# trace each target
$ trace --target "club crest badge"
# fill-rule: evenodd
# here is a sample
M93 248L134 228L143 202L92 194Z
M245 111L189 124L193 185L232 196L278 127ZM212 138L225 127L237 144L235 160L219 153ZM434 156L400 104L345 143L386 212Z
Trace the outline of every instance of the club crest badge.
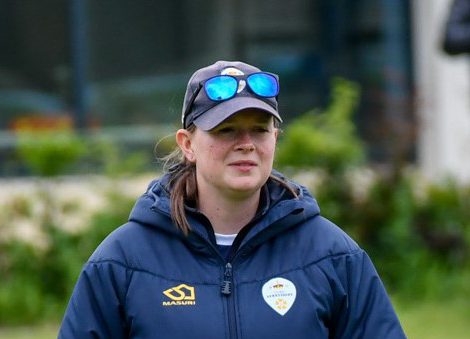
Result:
M294 284L290 281L283 278L277 277L270 280L263 285L262 290L262 294L265 301L272 309L282 316L283 316L287 313L294 303L296 298L296 288Z

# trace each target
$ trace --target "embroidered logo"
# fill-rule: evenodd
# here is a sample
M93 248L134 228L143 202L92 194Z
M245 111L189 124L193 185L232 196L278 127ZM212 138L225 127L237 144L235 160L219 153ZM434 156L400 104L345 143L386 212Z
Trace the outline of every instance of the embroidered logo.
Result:
M196 305L195 296L195 291L194 287L183 284L179 285L163 291L163 294L171 300L169 301L163 301L162 304L164 306L187 306Z
M229 67L222 70L221 75L239 76L243 76L244 74L242 71L237 68L233 67ZM238 86L237 93L240 93L246 86L246 81L244 80L239 80Z
M282 316L286 314L293 305L296 298L296 288L294 284L290 281L281 277L277 277L270 280L263 285L262 290L262 294L265 301L272 309Z
M245 74L240 70L238 68L232 67L228 67L224 69L223 69L221 73L221 75L241 76Z

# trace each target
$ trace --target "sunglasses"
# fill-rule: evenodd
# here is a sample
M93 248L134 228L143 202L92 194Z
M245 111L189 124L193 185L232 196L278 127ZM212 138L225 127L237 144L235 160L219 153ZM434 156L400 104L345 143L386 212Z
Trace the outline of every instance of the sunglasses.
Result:
M184 122L197 96L203 88L206 94L206 95L211 101L218 102L226 101L235 97L238 91L240 80L245 80L248 88L256 95L263 98L269 98L276 97L279 93L279 83L278 78L275 74L264 72L257 72L249 75L245 78L242 78L229 75L218 75L200 82L198 87L191 97L183 116Z

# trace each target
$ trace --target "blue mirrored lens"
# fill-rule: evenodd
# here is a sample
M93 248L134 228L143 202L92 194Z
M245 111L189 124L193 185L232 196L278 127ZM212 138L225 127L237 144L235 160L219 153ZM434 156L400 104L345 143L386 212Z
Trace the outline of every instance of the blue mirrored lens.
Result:
M273 75L265 73L256 73L251 75L247 77L247 82L252 91L259 96L264 97L275 97L279 92L279 85L277 79Z
M216 101L220 101L229 99L235 95L237 90L238 85L238 81L234 78L230 76L226 76L222 75L223 76L218 76L210 79L206 81L204 85L207 96L212 100Z

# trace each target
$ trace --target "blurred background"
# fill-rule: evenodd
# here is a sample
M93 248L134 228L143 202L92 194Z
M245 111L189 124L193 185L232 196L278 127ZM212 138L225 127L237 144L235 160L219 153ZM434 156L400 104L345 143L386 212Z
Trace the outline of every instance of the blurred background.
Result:
M172 132L180 126L182 100L187 81L194 70L220 60L242 60L281 76L280 111L285 120L275 166L309 187L318 199L324 215L339 224L368 251L393 298L397 311L410 338L464 338L470 331L470 132L470 61L469 22L469 0L458 0L460 8L452 13L453 0L261 0L257 1L237 0L100 0L0 0L0 337L5 338L28 338L33 325L37 337L53 338L82 264L105 235L125 221L135 198L145 190L147 182L162 170L157 158L174 148ZM456 28L458 45L446 41Z

